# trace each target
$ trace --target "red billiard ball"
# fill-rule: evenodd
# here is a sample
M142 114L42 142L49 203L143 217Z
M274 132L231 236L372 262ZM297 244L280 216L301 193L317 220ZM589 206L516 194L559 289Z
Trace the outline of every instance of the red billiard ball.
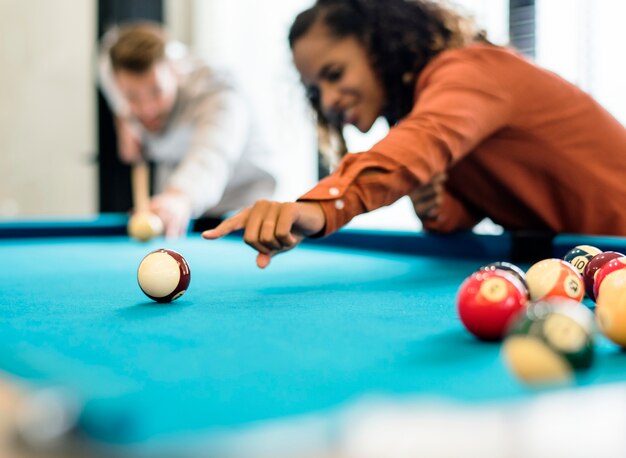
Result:
M474 273L465 280L460 286L457 297L457 310L461 321L469 332L483 340L499 340L503 338L511 319L524 308L527 303L526 289L517 278L510 273L502 270L482 270Z
M170 302L177 299L184 294L188 287L190 282L190 269L188 264L184 257L175 251L167 249L159 249L151 252L143 258L138 268L137 277L140 288L150 298L158 302Z
M598 270L606 263L613 259L625 256L624 254L613 251L608 251L606 252L602 252L595 256L590 260L585 268L583 275L585 287L588 296L594 301L596 300L594 293L594 286L595 276Z
M585 291L582 277L573 265L563 260L555 258L541 260L531 266L526 274L526 278L529 289L530 299L534 301L552 297L563 297L576 300L581 301L584 295Z
M626 269L626 257L619 257L610 260L602 265L596 272L594 276L594 280L593 293L597 301L599 297L599 291L602 283L606 277L619 270Z
M514 264L509 262L501 261L497 261L483 266L478 270L495 270L497 269L509 272L513 275L518 278L527 291L528 290L528 286L526 282L526 277L525 273L521 268Z

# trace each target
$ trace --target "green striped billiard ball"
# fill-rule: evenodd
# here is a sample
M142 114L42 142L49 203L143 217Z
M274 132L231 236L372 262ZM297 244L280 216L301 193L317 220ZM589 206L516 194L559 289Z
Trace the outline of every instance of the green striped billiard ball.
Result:
M576 372L591 368L593 361L594 351L593 344L594 315L588 308L573 299L561 298L551 298L531 303L526 309L524 313L520 314L509 330L503 344L503 356L514 375L521 381L528 384L562 384L572 381Z

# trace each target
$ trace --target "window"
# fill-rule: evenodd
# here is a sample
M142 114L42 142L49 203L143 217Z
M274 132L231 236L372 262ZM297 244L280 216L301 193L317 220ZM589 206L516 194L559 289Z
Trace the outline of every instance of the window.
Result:
M623 53L624 41L622 37L623 18L626 14L626 2L620 0L537 0L537 62L542 66L554 71L588 92L623 124L626 123L626 63L622 57Z

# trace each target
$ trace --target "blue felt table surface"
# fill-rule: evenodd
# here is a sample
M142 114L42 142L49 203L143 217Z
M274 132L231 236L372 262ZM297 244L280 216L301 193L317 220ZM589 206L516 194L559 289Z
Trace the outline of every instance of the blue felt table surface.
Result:
M89 433L111 442L143 442L166 435L244 426L260 422L334 410L368 394L438 396L461 402L480 403L533 395L510 376L500 356L500 345L477 341L465 332L456 315L455 296L460 282L482 263L474 259L451 259L306 245L275 259L266 271L255 267L253 251L238 240L204 241L195 238L169 243L159 240L146 245L129 242L126 237L14 240L0 242L2 265L0 280L0 369L38 385L58 385L68 388L86 403L81 420ZM190 264L192 276L189 290L180 300L168 305L156 304L143 295L136 283L136 268L146 252L164 246L181 252ZM582 385L626 379L626 357L601 338L595 367L578 380Z

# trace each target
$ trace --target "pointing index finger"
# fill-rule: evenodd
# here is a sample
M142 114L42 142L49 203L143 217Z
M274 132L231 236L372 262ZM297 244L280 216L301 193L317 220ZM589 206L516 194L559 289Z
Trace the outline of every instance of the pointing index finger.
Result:
M212 240L220 238L233 232L245 228L250 211L249 207L239 213L225 220L213 229L205 231L201 234L203 238Z

